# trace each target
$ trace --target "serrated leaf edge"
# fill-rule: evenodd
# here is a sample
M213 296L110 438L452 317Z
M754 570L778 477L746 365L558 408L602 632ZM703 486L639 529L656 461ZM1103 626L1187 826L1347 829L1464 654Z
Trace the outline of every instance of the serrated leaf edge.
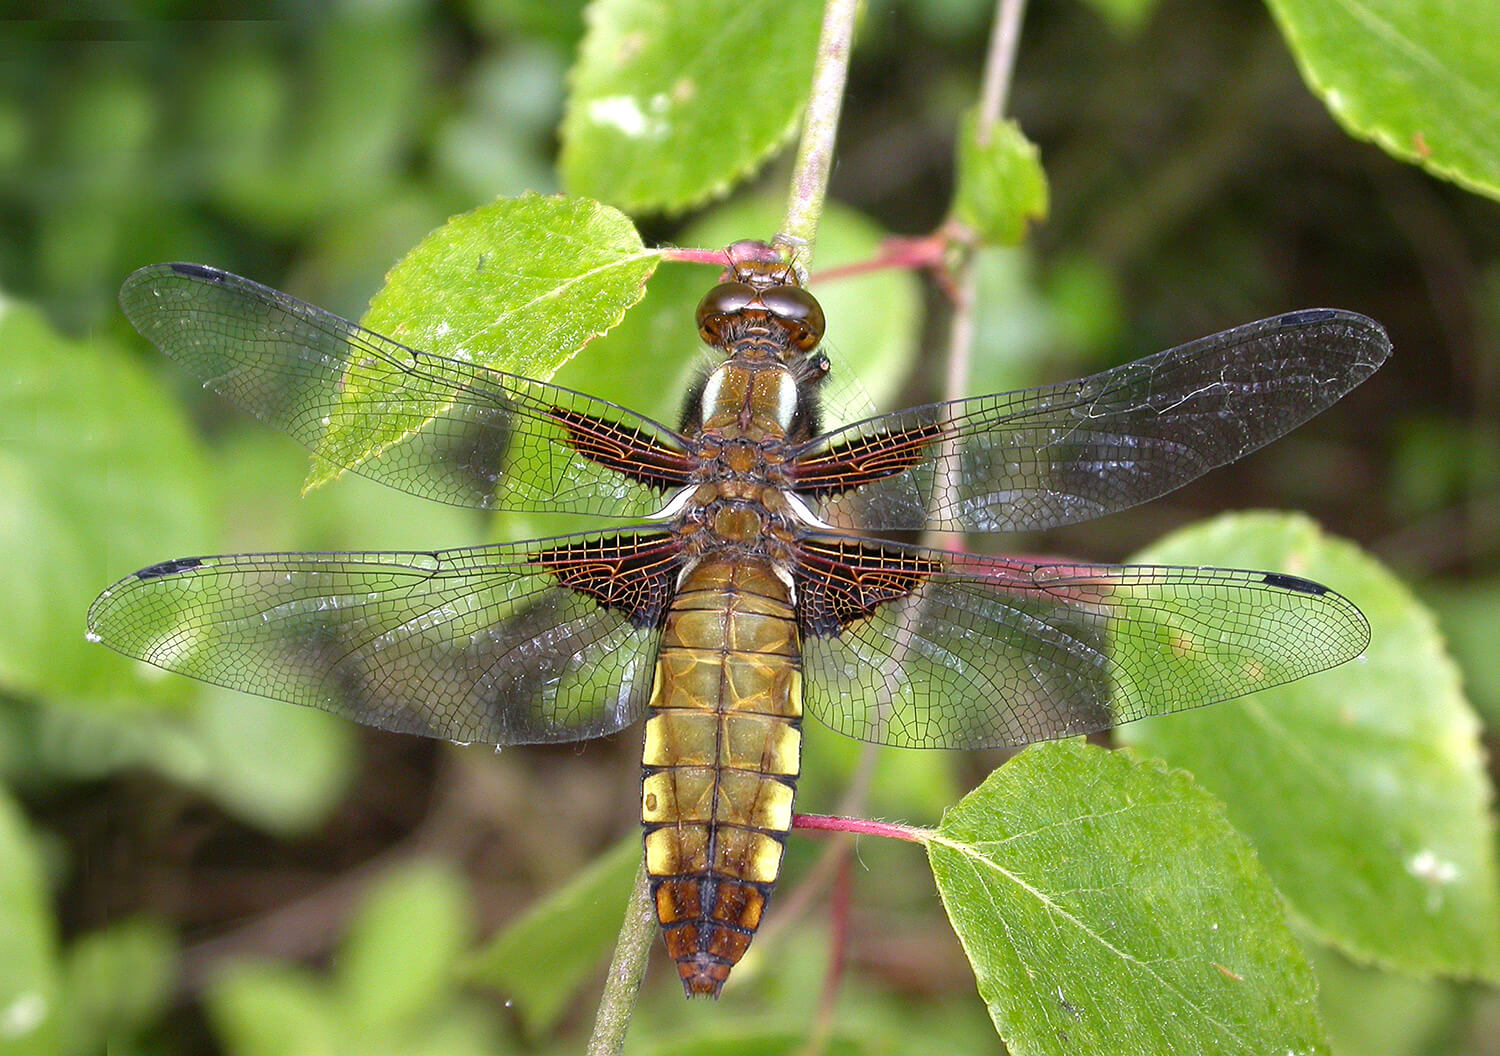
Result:
M1343 129L1353 138L1377 145L1393 157L1415 165L1466 189L1493 199L1500 199L1500 183L1489 183L1457 170L1452 165L1422 154L1419 149L1382 128L1363 128L1356 121L1356 111L1343 91L1324 77L1309 64L1306 34L1289 18L1284 15L1281 4L1272 2L1269 6L1284 38L1288 41L1295 62L1304 80L1315 95L1321 100ZM1392 32L1371 34L1385 41L1400 42L1395 47L1421 60L1419 64L1431 69L1444 70L1434 57L1423 49L1403 46L1410 42L1384 23L1378 23ZM1354 19L1367 25L1375 25L1373 14L1358 5L1342 0L1340 4ZM1470 94L1479 92L1467 79L1450 76L1450 80ZM1483 99L1480 109L1489 109L1490 102Z

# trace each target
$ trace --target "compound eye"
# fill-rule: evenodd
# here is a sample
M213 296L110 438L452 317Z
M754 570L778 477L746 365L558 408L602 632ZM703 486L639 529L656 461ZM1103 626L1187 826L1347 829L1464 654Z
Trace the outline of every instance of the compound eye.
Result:
M770 312L785 324L794 344L800 349L806 351L817 345L824 333L825 321L821 307L815 298L802 287L781 284L761 291L761 301Z
M697 309L696 318L700 333L706 340L712 340L710 325L715 318L742 312L757 296L757 291L751 285L741 282L728 282L713 287L702 298Z

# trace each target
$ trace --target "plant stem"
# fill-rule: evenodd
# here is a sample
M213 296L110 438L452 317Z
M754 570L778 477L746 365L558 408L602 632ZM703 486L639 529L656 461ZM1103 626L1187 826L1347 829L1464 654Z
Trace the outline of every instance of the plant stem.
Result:
M988 142L1003 111L1011 83L1026 0L998 0L995 20L990 39L978 107L976 136L980 145ZM947 401L961 399L968 394L975 330L975 313L978 285L971 253L966 253L956 266L955 286L957 291L949 335L943 397ZM931 542L942 549L957 550L966 545L962 537L949 533L934 534ZM940 471L936 495L950 494L952 482L945 471ZM941 466L947 467L949 460L944 459Z
M1005 108L1013 75L1025 5L1025 0L998 0L996 17L989 43L978 110L978 135L981 143L987 141L991 129L999 120Z
M655 938L657 921L650 897L647 873L642 859L613 954L591 1037L586 1050L587 1056L618 1056L622 1051L652 942Z
M806 270L827 190L838 123L844 93L858 0L827 0L813 74L812 87L790 188L787 213L776 243L795 247L797 267Z
M944 263L950 242L949 238L941 229L930 234L913 237L892 236L884 239L875 257L823 269L810 278L814 284L841 280L885 269L897 269L907 271L929 270L938 271Z
M847 968L853 879L852 856L845 850L837 858L830 903L831 949L818 1009L813 1019L807 1040L796 1056L824 1056L833 1037L842 980ZM849 839L839 841L847 848Z
M727 260L725 252L722 248L716 249L678 248L668 247L658 250L661 260L701 264L716 265L722 267L726 264Z
M1011 84L1026 0L998 0L996 17L989 43L978 108L976 135L981 145L988 142L1003 112ZM959 295L950 331L948 362L943 397L949 401L966 396L971 367L974 332L974 314L977 285L971 259L965 258L959 265Z
M855 818L808 814L797 814L794 819L794 829L814 829L865 835L872 835L925 844L933 835L931 830L913 826Z

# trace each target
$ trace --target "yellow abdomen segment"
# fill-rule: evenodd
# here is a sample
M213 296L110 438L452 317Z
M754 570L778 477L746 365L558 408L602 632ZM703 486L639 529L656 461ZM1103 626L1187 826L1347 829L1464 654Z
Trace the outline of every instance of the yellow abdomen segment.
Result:
M642 806L646 860L657 915L689 996L715 996L752 939L780 869L785 835L789 830L801 747L801 647L789 590L766 561L707 558L687 574L666 619L645 739Z

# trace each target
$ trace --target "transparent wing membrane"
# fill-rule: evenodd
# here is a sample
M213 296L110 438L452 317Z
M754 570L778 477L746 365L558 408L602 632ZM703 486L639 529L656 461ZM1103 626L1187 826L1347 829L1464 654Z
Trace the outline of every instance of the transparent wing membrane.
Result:
M275 290L228 273L197 265L167 264L142 268L129 278L121 290L122 309L139 332L214 391L302 443L321 458L398 489L448 504L511 511L559 511L638 519L660 508L663 488L673 486L686 471L681 438L664 426L601 400L545 383L414 350ZM579 448L596 431L594 449L614 454L614 462L602 462ZM624 473L637 457L647 467L642 475ZM369 437L385 437L371 455Z
M829 566L835 584L824 589L868 596L871 583L903 581L915 588L897 600L878 604L835 631L810 634L804 646L807 711L840 733L867 741L907 748L973 748L1011 746L1082 733L1249 694L1338 665L1358 655L1368 642L1368 625L1351 601L1316 583L1273 573L1206 568L1046 564L864 542Z
M706 443L584 394L411 349L266 287L212 268L178 264L141 269L121 289L123 310L140 332L212 389L295 438L324 460L417 495L463 506L646 519L677 493L674 522L514 544L435 552L229 555L168 561L131 575L98 597L88 616L91 634L125 654L216 684L333 712L382 729L493 744L570 741L614 732L643 715L649 703L660 631L684 568L698 555L738 555L792 576L803 639L806 709L838 732L903 747L974 748L1029 743L1229 699L1338 665L1363 650L1369 631L1358 609L1336 592L1289 575L1219 569L1051 564L941 552L776 520L765 490L793 490L838 530L1028 531L1085 520L1154 498L1269 442L1336 401L1381 365L1391 346L1377 323L1348 312L1318 309L1261 320L1068 384L918 407L845 426L798 447L777 434ZM709 330L751 341L759 361L797 329L755 297L811 314L817 302L774 285L759 294L744 283L725 285ZM731 356L720 394L733 384L753 393L753 370Z
M837 429L805 445L796 455L795 488L814 499L822 517L842 529L1028 532L1087 520L1153 499L1268 443L1330 406L1374 371L1389 354L1390 342L1377 323L1354 313L1320 308L1283 315L1212 335L1073 383L907 409Z
M499 745L580 740L613 732L639 719L648 704L659 632L653 620L635 620L631 606L602 604L595 594L559 586L559 570L566 565L605 567L613 560L641 567L650 553L659 555L659 574L673 566L675 550L659 532L605 536L592 535L428 553L249 554L180 559L141 570L102 593L89 611L90 634L122 653L200 680L330 712L385 730Z

